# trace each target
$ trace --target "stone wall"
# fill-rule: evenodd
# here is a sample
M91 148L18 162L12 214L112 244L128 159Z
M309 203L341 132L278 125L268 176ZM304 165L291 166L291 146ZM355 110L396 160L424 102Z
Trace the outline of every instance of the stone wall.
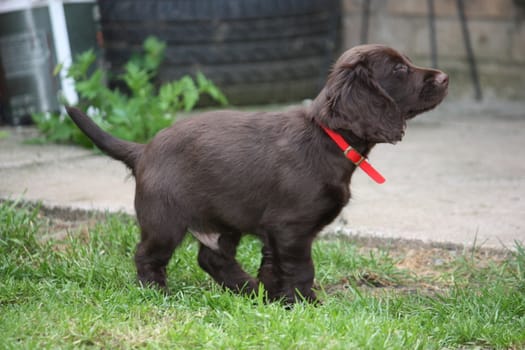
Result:
M464 0L471 41L477 64L484 98L501 97L511 99L525 99L525 1L515 0ZM386 44L406 53L417 65L431 65L431 51L428 12L428 2L424 0L370 0L370 16L368 30L368 42ZM451 81L451 97L465 98L474 97L474 90L469 71L469 65L458 13L456 0L434 0L435 14L435 25L437 41L437 66L449 73ZM343 47L348 48L359 44L362 20L362 8L364 0L343 0L344 17L343 22Z

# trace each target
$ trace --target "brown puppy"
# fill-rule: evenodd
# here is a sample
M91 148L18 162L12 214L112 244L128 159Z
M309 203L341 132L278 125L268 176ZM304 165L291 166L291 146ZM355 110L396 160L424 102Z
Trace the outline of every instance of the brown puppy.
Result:
M211 112L180 121L162 131L146 146L117 139L103 131L78 109L68 108L68 113L81 130L102 150L112 157L123 162L131 169L136 180L135 207L142 234L135 258L139 280L145 284L166 287L166 266L174 250L189 230L201 243L197 261L218 283L235 291L253 292L262 282L270 299L282 298L291 303L302 297L310 301L317 300L312 288L314 277L311 247L316 234L336 217L350 198L349 183L356 166L324 131L321 125L337 132L365 158L376 143L393 143L402 139L407 120L434 107L442 101L447 92L448 76L441 71L414 66L405 56L390 48L378 45L365 45L356 47L344 53L335 64L324 88L309 107L283 112L246 112L224 111ZM248 233L255 235L263 241L262 262L256 279L248 275L235 260L236 248L242 235Z

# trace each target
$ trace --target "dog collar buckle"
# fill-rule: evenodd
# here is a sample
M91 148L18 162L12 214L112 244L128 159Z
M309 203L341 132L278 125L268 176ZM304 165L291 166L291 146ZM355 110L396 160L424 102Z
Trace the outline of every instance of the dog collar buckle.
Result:
M353 162L356 166L360 166L361 164L366 158L360 154L355 150L354 150L352 146L348 146L343 152L345 156ZM355 154L360 158L358 160L354 161L351 156L347 155L352 151L356 153Z
M345 152L343 152L346 157L348 153L352 150L354 149L350 146L349 146L343 151Z
M326 127L321 125L321 127L326 133L339 147L342 150L345 157L349 159L355 166L360 168L370 177L378 184L382 184L386 181L384 177L368 162L364 156L363 156L345 141L341 135Z

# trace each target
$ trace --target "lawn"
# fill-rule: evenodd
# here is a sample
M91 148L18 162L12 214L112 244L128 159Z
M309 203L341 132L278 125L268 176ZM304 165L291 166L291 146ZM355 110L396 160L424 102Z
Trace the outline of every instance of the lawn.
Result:
M0 210L0 349L102 348L219 349L486 349L525 349L525 251L519 244L510 252L494 252L481 249L463 250L451 247L414 246L396 243L367 244L365 240L337 237L319 239L313 248L316 265L316 285L323 304L319 306L300 304L289 310L278 303L265 304L262 292L251 298L233 295L215 285L196 263L197 243L189 236L177 250L169 266L169 294L138 287L132 259L139 232L133 218L125 215L100 215L64 231L64 223L42 214L40 209L2 201ZM249 272L255 273L258 265L260 245L257 240L247 237L242 240L238 258Z

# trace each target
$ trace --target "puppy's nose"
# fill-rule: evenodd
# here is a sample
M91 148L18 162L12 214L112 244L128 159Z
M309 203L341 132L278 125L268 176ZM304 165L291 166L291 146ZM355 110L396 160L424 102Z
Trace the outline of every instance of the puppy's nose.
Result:
M435 82L440 85L448 85L448 81L449 81L448 75L442 72L439 72L435 77Z

